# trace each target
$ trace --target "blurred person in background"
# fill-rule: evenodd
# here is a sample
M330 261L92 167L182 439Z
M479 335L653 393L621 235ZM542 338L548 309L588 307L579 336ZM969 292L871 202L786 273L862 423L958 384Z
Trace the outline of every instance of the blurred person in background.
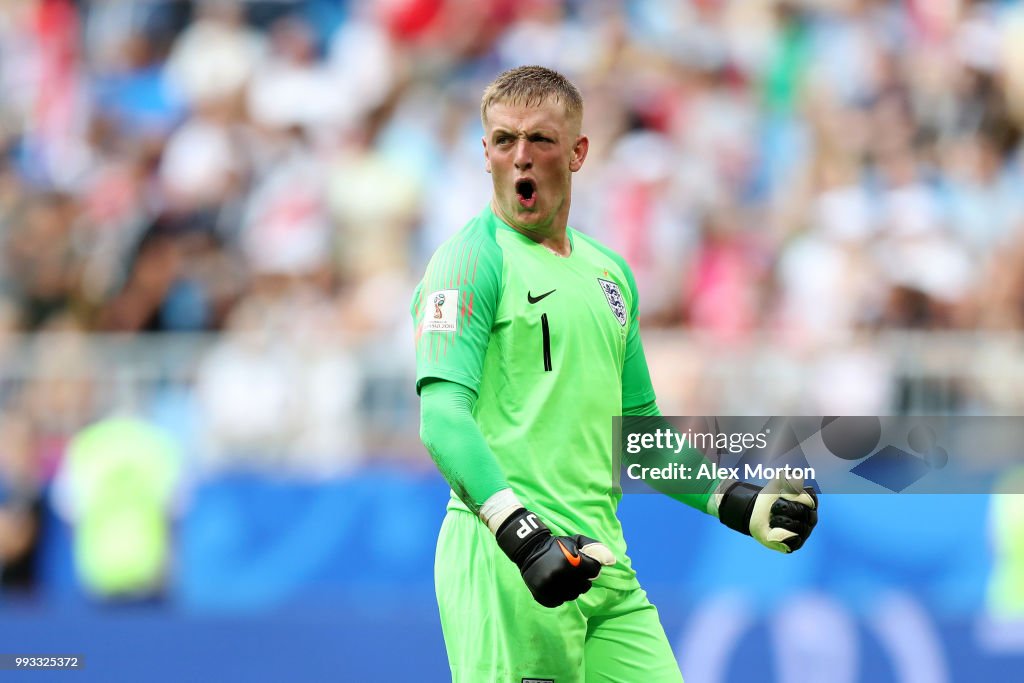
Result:
M239 0L200 0L194 4L196 16L175 41L167 62L169 76L189 104L198 111L221 104L232 104L241 100L246 85L255 71L266 48L264 37L245 22L245 3Z
M159 429L139 418L110 417L88 425L71 439L55 482L55 505L72 529L75 566L81 585L91 597L101 602L124 603L159 601L166 599L173 558L174 541L173 520L180 507L182 475L180 458L175 443Z
M240 471L322 476L344 474L360 463L363 444L357 406L363 386L360 370L347 347L344 327L345 313L313 287L291 286L252 294L233 310L224 333L202 358L196 372L195 395L202 414L206 442L204 468L207 474Z
M38 550L42 540L44 512L43 476L31 423L23 414L9 410L0 421L0 599L7 597L29 596L36 592L39 583Z
M17 213L10 218L11 227L6 240L5 269L12 292L21 302L24 327L29 330L41 329L50 317L77 308L80 276L80 265L76 257L76 247L72 228L74 200L69 197L52 194L34 198L22 203Z
M69 439L85 425L97 418L102 410L103 383L100 377L102 367L83 325L74 315L68 312L61 312L52 316L40 330L40 334L30 337L27 350L28 372L22 371L17 375L21 381L15 399L31 420L39 447L42 469L48 481L61 463Z
M994 562L987 593L988 613L997 620L1024 622L1024 495L1018 493L1024 480L1024 468L1017 466L1011 468L998 481L989 508L989 536L994 552Z

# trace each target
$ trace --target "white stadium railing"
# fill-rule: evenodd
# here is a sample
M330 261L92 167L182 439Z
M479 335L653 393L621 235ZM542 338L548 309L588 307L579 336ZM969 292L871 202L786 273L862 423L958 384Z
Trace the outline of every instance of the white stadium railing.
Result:
M418 437L418 400L413 390L414 368L410 340L370 336L341 343L222 335L104 335L48 334L0 338L0 398L6 414L28 416L46 431L66 436L94 419L114 411L134 411L153 416L181 435L202 463L215 465L240 459L328 472L342 470L369 457L393 457L427 465ZM763 335L729 343L679 331L651 330L644 332L646 354L663 414L699 415L986 414L1012 415L1024 412L1024 334L888 332L807 343Z

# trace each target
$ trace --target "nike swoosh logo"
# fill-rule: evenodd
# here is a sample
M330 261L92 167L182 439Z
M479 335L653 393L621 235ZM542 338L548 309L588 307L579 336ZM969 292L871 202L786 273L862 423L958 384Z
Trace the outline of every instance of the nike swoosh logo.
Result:
M548 292L540 295L536 297L532 296L531 292L528 291L528 302L531 304L535 304L556 291L557 290L553 289Z
M574 567L579 566L581 562L581 558L578 554L574 555L567 550L560 540L556 541L569 563Z

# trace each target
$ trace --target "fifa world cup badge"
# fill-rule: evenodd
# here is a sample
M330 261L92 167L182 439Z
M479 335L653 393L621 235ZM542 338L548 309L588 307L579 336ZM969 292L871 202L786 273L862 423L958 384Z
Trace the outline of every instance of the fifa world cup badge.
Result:
M428 317L425 311L422 323L422 331L456 332L458 328L459 310L457 305L460 299L460 291L455 289L441 290L431 293L425 302L429 302L425 308L431 304L434 306L433 315Z

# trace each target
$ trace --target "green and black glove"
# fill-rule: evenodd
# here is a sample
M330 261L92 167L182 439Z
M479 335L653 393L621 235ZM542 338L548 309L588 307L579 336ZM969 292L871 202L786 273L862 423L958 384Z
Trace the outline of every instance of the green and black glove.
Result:
M818 499L813 489L803 486L803 480L789 480L779 477L763 487L741 482L726 483L721 493L716 494L722 497L718 505L718 515L721 522L732 529L751 536L767 547L780 552L789 553L801 548L810 535L817 522Z
M499 547L519 568L525 582L537 602L546 607L556 607L587 592L600 573L602 566L614 565L615 558L609 549L597 540L580 535L570 536L553 536L550 530L536 515L525 508L520 508L508 517L497 530L496 537Z

